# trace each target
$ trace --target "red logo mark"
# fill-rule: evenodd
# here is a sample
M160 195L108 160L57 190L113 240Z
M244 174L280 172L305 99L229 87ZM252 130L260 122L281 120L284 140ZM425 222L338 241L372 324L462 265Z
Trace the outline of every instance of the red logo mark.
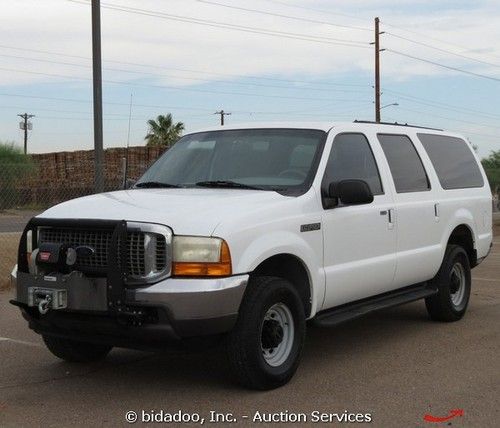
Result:
M428 422L436 422L434 423L444 422L458 416L462 417L464 413L463 409L452 409L454 410L450 410L449 415L444 417L437 417L427 414L425 414L423 419Z
M49 252L40 252L39 257L40 255L40 260L43 261L48 261L50 259L51 253Z

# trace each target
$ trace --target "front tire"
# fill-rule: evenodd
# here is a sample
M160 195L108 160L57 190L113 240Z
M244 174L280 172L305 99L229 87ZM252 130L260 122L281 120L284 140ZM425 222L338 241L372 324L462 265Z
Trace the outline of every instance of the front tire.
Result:
M83 363L99 361L105 358L112 348L111 346L83 342L51 336L43 335L44 342L50 352L57 357L69 362L83 362Z
M457 245L448 245L445 254L442 264L438 273L435 278L431 281L431 285L438 289L438 293L425 299L426 306L431 319L438 321L449 322L457 321L461 319L465 313L468 305L471 288L471 272L468 255L462 247Z
M287 383L293 376L298 366L305 338L305 317L303 304L298 293L291 283L281 278L261 276L253 278L250 282L241 307L236 325L228 338L228 355L231 368L239 383L251 389L267 390L279 387Z

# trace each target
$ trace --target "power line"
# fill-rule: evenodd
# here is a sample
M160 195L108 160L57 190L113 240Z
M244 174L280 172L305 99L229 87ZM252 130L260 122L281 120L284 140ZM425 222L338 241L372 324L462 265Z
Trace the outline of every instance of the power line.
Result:
M386 31L385 34L411 43L419 45L444 53L456 56L465 59L473 61L487 65L500 68L500 64L496 64L475 58L455 52L437 47L432 45L414 40Z
M483 137L497 139L498 141L498 135L493 135L489 134L479 133L467 130L455 129L448 129L448 131L452 132L456 132L465 135L469 135L467 134L481 136ZM387 117L387 120L392 122L392 121L400 123L403 122L404 124L405 120L398 120L392 117ZM424 126L428 126L432 127L434 125L430 124L424 124Z
M448 120L456 122L464 123L476 126L494 129L500 130L500 127L493 126L491 125L483 124L471 121L460 119L444 116L433 113L418 110L410 109L409 109L405 107L400 107L400 110L431 116L437 118Z
M329 98L322 98L300 97L271 94L262 94L238 92L194 88L183 88L166 85L146 84L131 82L116 81L107 79L102 81L105 82L120 85L142 87L189 92L204 93L222 95L231 95L246 96L263 98L289 99L313 101L329 101ZM93 80L88 78L83 77L66 75L23 70L0 67L0 70L19 73L23 73L68 79L87 81ZM347 102L358 101L360 100L346 99L337 99L338 102Z
M354 26L334 23L331 22L318 20L292 16L256 9L245 8L226 4L213 1L203 0L195 0L201 3L232 9L261 14L289 19L294 20L305 22L327 25L335 27L358 30L371 32L372 30L368 28Z
M448 41L438 38L430 36L427 34L421 33L414 30L410 30L404 27L398 26L388 23L384 21L384 22L381 23L386 26L394 28L407 33L419 36L423 38L441 43L463 50L464 46L459 44Z
M274 0L265 0L268 2L274 3L283 6L306 10L334 16L340 16L349 18L360 21L366 22L367 20L358 16L337 12L333 12L328 10L308 7L299 5L293 5L288 3L284 1ZM370 29L367 30L371 31Z
M307 110L291 111L245 111L233 110L232 114L251 114L274 115L284 115L301 114L308 111L324 111L324 109L333 103L328 103L327 105ZM70 102L90 104L91 100L84 100L78 99L43 96L37 96L21 94L4 93L0 93L0 96L26 98L37 99L64 102ZM135 107L169 110L168 109L178 110L199 111L212 112L214 109L204 108L196 108L180 106L164 105L155 105L134 103L134 107ZM105 100L104 105L125 106L129 106L129 103L125 103L106 101ZM371 101L356 101L351 104L371 104ZM345 111L344 107L341 111ZM58 111L59 112L65 112L63 111Z
M84 100L72 98L66 98L43 96L37 96L20 94L4 93L0 93L0 96L27 98L46 100L65 102L69 102L91 104L91 100ZM177 106L155 105L137 104L133 103L135 107L151 108L158 109L174 109L198 111L211 111L214 109L190 108L192 107ZM103 103L109 105L124 106L128 106L128 103L112 102L108 101Z
M397 55L405 57L416 60L450 70L467 74L472 76L490 80L500 82L500 78L498 78L466 70L456 67L450 66L437 62L423 58L417 57L412 55L406 54L402 52L391 49L386 48L386 51L393 53Z
M217 28L227 29L235 31L292 39L332 45L336 45L360 48L370 48L355 41L344 39L338 39L330 37L316 36L307 34L286 32L255 27L251 27L190 17L169 14L157 11L128 7L127 6L105 3L100 7L116 11L153 17L170 20ZM65 0L74 3L88 5L89 3L84 0Z
M481 116L487 118L500 120L500 116L496 115L486 112L469 108L456 106L450 104L415 96L401 92L383 88L383 91L397 96L407 100L413 102L424 105L441 108L445 108L451 110L464 114L472 114L476 116Z
M83 111L65 110L55 109L43 108L39 108L31 106L30 109L37 111L43 111L56 113L79 114L86 115L90 115L93 113L90 111ZM25 106L2 105L0 105L0 109L17 109L26 110ZM111 116L122 117L124 118L129 116L124 114L114 113L105 113L104 116Z
M297 84L306 84L326 87L330 86L363 87L367 87L367 85L356 84L336 83L327 82L325 83L319 83L301 80L295 80L263 76L243 75L239 75L201 70L197 70L186 68L178 68L161 66L150 64L143 64L139 63L114 60L102 60L105 62L140 67L179 71L198 74L221 76L231 78L249 78L259 80L265 80ZM28 48L24 48L5 45L0 45L0 48L46 54L78 59L91 60L91 57L67 54L59 52Z
M120 72L143 75L150 75L159 78L168 78L200 82L205 83L217 83L234 85L245 86L266 87L270 88L298 90L317 91L325 92L325 88L292 87L292 88L279 85L266 84L250 82L235 82L219 80L210 80L192 77L185 77L181 76L160 74L144 71L129 70L117 68L103 67L103 70L107 71ZM71 62L48 60L49 59L32 58L24 56L4 54L0 54L1 57L27 60L37 62L70 66L88 69L92 67L90 65L70 63ZM360 93L360 90L346 89L328 89L332 92L357 93Z

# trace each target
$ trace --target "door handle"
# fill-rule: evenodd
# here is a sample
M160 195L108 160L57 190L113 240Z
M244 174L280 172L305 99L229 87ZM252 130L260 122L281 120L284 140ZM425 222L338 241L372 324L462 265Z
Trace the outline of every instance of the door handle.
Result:
M389 209L388 212L388 227L389 229L393 229L394 228L395 216L394 209Z
M435 203L434 205L434 209L435 221L438 222L440 217L439 203Z

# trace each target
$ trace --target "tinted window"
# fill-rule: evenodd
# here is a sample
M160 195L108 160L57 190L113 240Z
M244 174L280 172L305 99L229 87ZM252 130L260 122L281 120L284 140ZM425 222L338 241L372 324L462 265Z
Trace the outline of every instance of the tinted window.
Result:
M451 189L477 187L482 187L484 184L483 178L476 161L470 149L465 141L458 138L446 136L427 134L417 134L429 156L440 181L441 185L444 189Z
M383 193L380 177L374 157L369 144L365 136L361 134L341 134L335 137L325 173L324 183L327 185L332 182L337 182L348 179L358 179L366 181L374 195Z
M399 135L379 134L378 138L385 154L393 177L397 193L425 191L430 189L428 178L420 158L413 144L408 136L404 135Z

